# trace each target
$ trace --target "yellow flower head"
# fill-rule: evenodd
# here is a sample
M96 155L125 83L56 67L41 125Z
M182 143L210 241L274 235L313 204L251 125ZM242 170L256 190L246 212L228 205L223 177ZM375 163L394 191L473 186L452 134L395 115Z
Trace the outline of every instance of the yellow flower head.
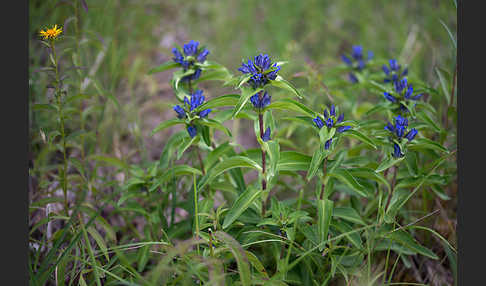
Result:
M45 40L50 39L56 39L58 35L60 35L62 32L62 28L58 28L56 23L56 25L50 29L42 30L40 31L40 35L44 37Z

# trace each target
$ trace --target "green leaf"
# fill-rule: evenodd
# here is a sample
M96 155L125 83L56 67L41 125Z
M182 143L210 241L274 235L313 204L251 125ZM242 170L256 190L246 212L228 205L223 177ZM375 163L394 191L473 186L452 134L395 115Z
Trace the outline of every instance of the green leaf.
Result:
M264 142L264 147L267 152L268 152L270 159L270 166L269 175L273 177L276 174L278 162L280 158L280 147L278 142L273 140L266 142Z
M363 225L367 225L355 209L348 207L335 207L333 211L333 215L334 217L338 217L351 222Z
M320 143L320 147L315 151L308 169L307 172L307 178L306 176L307 181L309 181L314 177L317 172L319 167L320 167L323 160L329 155L330 151L325 149L323 145L321 144Z
M347 136L352 137L366 144L376 150L377 148L377 147L373 141L370 138L359 131L357 130L351 129L346 131L345 130L342 134L341 132L342 136Z
M91 160L102 161L110 165L123 169L127 169L128 167L128 165L124 162L118 158L114 157L103 156L99 155L93 155L89 157Z
M200 106L195 109L194 112L199 112L206 109L225 106L235 106L237 103L240 97L240 95L236 94L229 94L221 96L220 96L207 101Z
M253 88L244 86L246 87L241 87L241 95L233 111L232 115L232 119L234 119L238 113L239 113L251 96L252 96L263 90L263 89L260 88L255 90Z
M417 157L415 153L413 152L407 152L405 156L405 162L408 170L411 176L415 177L419 174L417 162Z
M303 114L310 117L314 118L318 115L317 114L309 108L303 104L292 99L288 99L287 98L276 101L275 101L266 107L265 110L272 109L295 111Z
M252 284L251 277L250 266L248 262L249 260L244 249L235 239L225 232L221 231L214 232L215 237L220 240L228 247L235 258L237 264L239 276L240 276L240 281L242 286L249 286Z
M228 128L219 122L213 119L205 118L203 119L198 121L200 124L217 129L223 131L227 136L232 137L232 133L231 132Z
M222 227L223 229L227 229L260 195L262 191L261 189L258 189L250 185L247 190L242 193L236 200L233 204L229 211L226 215Z
M408 149L413 150L420 150L427 149L434 150L440 152L449 153L449 151L443 146L436 142L429 139L423 138L417 138L408 144Z
M441 132L441 129L437 123L433 121L431 117L425 112L419 112L417 115L418 119L425 122L428 126L432 127L433 130L437 132Z
M280 171L306 171L309 169L309 165L311 161L311 157L307 155L294 151L282 151L280 155L280 159L277 165L277 169Z
M436 66L435 70L439 78L440 84L442 89L442 93L444 97L445 97L447 101L447 105L451 104L450 103L450 95L448 91L446 81L444 77L438 68Z
M452 43L453 43L455 49L457 49L457 42L454 36L450 30L447 26L443 21L439 19L440 22L446 30L447 31ZM456 6L457 8L457 5Z
M88 232L95 241L99 247L101 251L105 257L108 262L110 260L109 257L107 249L106 244L103 238L96 229L92 226L91 226L87 228L87 230Z
M34 104L32 108L34 109L32 110L49 110L57 112L58 111L58 107L56 105L50 104Z
M352 168L346 169L355 177L364 178L369 179L375 181L384 185L389 189L390 189L390 185L389 183L383 175L370 168L358 167L354 168Z
M333 201L326 199L320 200L320 198L317 202L318 216L318 227L319 243L321 243L319 247L319 251L323 251L324 247L325 249L325 244L322 244L323 242L327 240L328 233L330 224L332 218L333 210Z
M195 73L195 71L191 69L189 69L186 71L185 71L181 69L173 73L173 81L172 79L174 89L177 90L179 89L179 84L183 77L184 78L186 76L191 75Z
M410 234L403 230L395 230L390 233L385 235L385 237L389 238L401 244L407 248L415 252L435 260L439 259L438 258L438 256L429 249L422 246L417 242L415 240Z
M179 124L185 124L185 121L184 121L180 119L169 119L171 120L167 120L159 124L157 127L152 130L151 135L152 136L156 133L165 129L172 126Z
M331 224L331 228L336 228L340 233L344 234L347 239L356 247L359 249L363 249L363 244L359 232L353 232L353 228L349 225L343 221L333 220Z
M163 175L160 178L156 179L157 183L152 186L149 190L149 192L151 192L157 189L157 187L174 177L176 177L184 175L202 175L202 172L199 170L187 165L176 165L164 171Z
M205 185L209 183L213 180L219 175L226 171L234 168L243 167L252 168L260 171L263 169L256 162L246 157L242 156L233 156L222 161L216 164L201 180L198 185L198 189L202 189Z
M161 169L163 169L167 168L172 157L175 153L175 150L178 145L183 141L185 137L187 137L187 130L183 130L173 134L167 141L164 147L160 156L159 162Z
M198 142L200 137L198 136L200 135L197 135L192 138L189 136L185 137L182 142L178 147L177 160L179 160L182 156L185 151L192 145Z
M180 66L180 64L173 61L169 61L162 64L157 67L150 69L148 72L149 75L155 73L162 72L170 69L175 68Z
M302 100L303 97L297 89L289 82L283 78L279 75L278 74L275 80L270 80L270 84L277 87L287 90L291 92L299 98L301 98Z
M245 251L246 254L250 263L264 278L269 279L269 277L265 268L256 255L249 251Z
M359 194L360 196L367 197L368 195L364 188L353 176L348 170L341 168L339 168L331 172L328 172L328 176L333 177L344 183Z
M375 171L376 172L378 173L385 170L398 163L404 159L404 157L396 158L394 158L389 156L383 161L382 161Z

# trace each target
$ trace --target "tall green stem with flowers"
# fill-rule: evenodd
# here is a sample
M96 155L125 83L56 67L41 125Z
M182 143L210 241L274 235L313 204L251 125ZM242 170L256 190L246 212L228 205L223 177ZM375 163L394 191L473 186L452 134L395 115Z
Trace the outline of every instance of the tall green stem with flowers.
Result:
M61 172L60 171L61 179L60 178L64 199L64 207L66 216L69 216L69 206L67 194L68 184L67 173L68 161L67 163L66 144L66 138L64 114L63 110L62 89L62 84L60 79L59 64L57 55L56 50L55 43L59 36L62 32L62 28L58 28L56 24L51 29L41 30L40 34L43 38L44 42L49 48L50 51L49 58L55 73L55 81L53 82L55 99L56 99L59 123L59 132L61 136L62 151L63 157L63 164Z

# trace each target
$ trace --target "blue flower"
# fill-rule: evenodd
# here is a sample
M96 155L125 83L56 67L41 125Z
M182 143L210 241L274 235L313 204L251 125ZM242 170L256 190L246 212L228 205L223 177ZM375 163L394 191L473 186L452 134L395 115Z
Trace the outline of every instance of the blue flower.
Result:
M357 71L360 71L364 69L366 65L366 63L370 61L374 56L373 52L372 51L368 51L368 55L366 59L364 58L363 53L363 47L359 45L354 45L356 46L352 46L351 58L343 54L342 53L341 58L345 64ZM353 72L351 72L347 75L349 76L349 80L353 83L357 83L358 79Z
M270 126L269 128L268 126L264 133L261 139L265 142L270 140L271 132Z
M264 87L270 80L275 80L278 72L282 68L276 64L278 63L273 63L268 55L259 54L259 55L254 57L253 61L250 59L248 59L247 63L242 63L242 66L238 70L244 74L250 74L252 75L249 81L250 85L254 88Z
M340 126L337 128L337 132L341 133L347 130L351 129L351 126Z
M320 116L313 118L313 121L320 130L324 125L326 125L328 129L335 127L335 125L341 123L344 119L344 113L340 114L336 120L336 109L334 105L332 105L329 112L327 109L324 109L323 114L325 120L323 121ZM341 133L347 130L351 129L351 126L338 126L337 128L337 132Z
M408 127L408 119L399 115L395 117L395 125L392 125L389 121L387 124L384 128L384 129L389 131L396 135L399 140L404 136L406 131ZM417 131L413 131L411 135L412 140L415 135L413 133ZM414 130L416 129L411 129Z
M198 48L199 42L192 40L188 43L183 45L183 50L185 55L188 56L192 56L196 55Z
M319 128L317 129L321 129L324 125L324 123L318 115L317 117L313 119L313 121L316 125Z
M207 56L210 52L206 48L202 49L197 46L199 46L199 42L191 40L189 43L183 45L183 55L178 48L173 48L172 52L174 55L174 59L173 57L174 62L178 63L182 66L184 71L188 70L188 69L193 67L196 61L201 63L205 61ZM199 78L201 73L201 69L196 68L194 73L186 76L181 79L181 81L186 82L191 80L195 80Z
M332 138L328 140L325 142L325 149L328 150L329 149L332 142Z
M402 112L408 112L408 108L400 101L404 101L408 104L409 101L415 101L419 100L422 96L422 94L418 94L414 95L413 84L409 83L406 77L405 77L400 80L393 81L394 93L384 92L384 97L390 102L398 104L398 110ZM396 69L395 63L390 65Z
M197 56L197 61L199 62L203 62L205 61L208 54L210 53L209 50L205 49Z
M207 109L205 110L204 110L200 112L199 111L199 116L202 118L206 117L211 111L211 109Z
M352 83L356 83L359 82L358 78L352 73L350 72L348 75L349 79Z
M408 68L404 68L401 72L401 67L398 63L396 59L390 59L389 62L389 69L387 65L382 65L382 69L386 75L384 82L386 83L390 82L394 83L402 78L408 74Z
M192 94L190 96L190 100L188 97L184 97L184 106L186 106L185 110L189 109L189 112L192 113L195 109L203 104L205 99L204 95L202 90L197 90ZM178 117L181 118L185 117L185 114L184 109L177 105L174 109L178 114ZM199 111L198 115L202 118L207 116L211 111L211 109L207 109ZM179 116L183 116L184 117L179 117Z
M197 130L195 126L191 125L189 125L188 127L187 125L187 130L191 138L195 137L197 133Z
M388 100L393 103L395 103L397 100L394 96L387 92L384 92L384 97Z
M264 93L262 97L261 95L263 91L261 91L250 97L250 100L255 108L260 109L262 109L269 105L271 101L271 98L266 91Z
M415 128L413 128L404 136L409 140L407 141L412 141L414 139L418 132Z
M330 116L326 121L326 125L329 129L333 127L334 123L332 118Z
M337 123L339 123L343 121L344 119L344 113L341 113L338 118L337 121Z
M400 147L397 143L394 143L393 148L394 146L394 152L392 154L393 157L398 158L402 157L405 155L403 154L402 153Z
M181 106L177 105L173 107L174 111L176 111L177 115L178 118L181 119L186 117L186 114L184 110Z
M330 114L331 116L335 116L336 115L335 111L335 107L334 104L332 104L330 110Z

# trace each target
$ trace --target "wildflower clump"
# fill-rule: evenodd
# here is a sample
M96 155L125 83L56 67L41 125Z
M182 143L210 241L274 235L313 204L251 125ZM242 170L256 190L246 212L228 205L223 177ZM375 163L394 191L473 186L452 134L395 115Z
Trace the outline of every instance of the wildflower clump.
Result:
M394 82L394 88L393 92L384 92L384 96L387 100L396 105L398 111L404 112L408 112L408 110L411 106L411 102L419 100L422 96L422 93L414 95L414 90L412 84L408 82L407 77L402 79ZM414 105L415 106L416 102Z
M195 80L199 78L201 74L201 69L195 66L196 63L204 63L209 53L209 50L203 47L199 47L199 42L192 40L188 43L183 45L182 53L178 48L173 48L172 52L174 55L173 62L180 64L184 71L191 69L195 69L193 74L186 76L181 79L183 81Z
M336 108L333 104L328 112L327 108L323 111L324 121L319 114L313 120L318 129L322 129L325 125L330 138L326 140L325 145L325 150L329 149L331 145L333 140L333 136L337 130L338 133L346 132L344 131L351 129L351 126L341 125L344 119L344 113L341 113L338 117L337 115Z
M398 63L396 59L390 59L389 61L389 65L383 64L382 69L386 76L384 80L385 83L391 83L395 84L396 82L400 80L408 74L408 68L404 68L402 71L402 68Z
M242 66L238 70L244 74L252 75L249 80L250 85L254 88L259 88L263 87L271 81L276 79L277 73L281 67L276 63L272 63L271 58L266 54L264 55L260 54L257 56L255 56L253 60L249 59L246 64L242 62Z
M184 102L182 106L178 105L174 106L173 109L176 112L179 119L187 119L189 123L187 125L187 130L190 136L192 137L196 136L197 132L196 127L191 123L199 118L206 118L211 111L211 109L207 109L201 110L196 112L196 109L204 103L205 97L202 90L197 90L192 94L191 93L190 98L184 96Z
M360 45L354 45L356 46L352 46L352 51L350 57L349 57L344 54L340 55L343 62L354 70L354 71L359 72L363 70L368 62L373 59L374 55L372 51L368 51L368 52L366 60L363 55L363 47ZM348 77L349 75L349 79L352 83L356 83L358 82L358 78L356 76L353 72L349 72Z
M394 150L392 156L396 158L404 157L403 150L403 139L406 138L408 143L414 139L418 132L415 128L408 129L408 119L399 115L395 117L395 123L394 125L388 122L384 129L391 132L390 140L392 141Z

